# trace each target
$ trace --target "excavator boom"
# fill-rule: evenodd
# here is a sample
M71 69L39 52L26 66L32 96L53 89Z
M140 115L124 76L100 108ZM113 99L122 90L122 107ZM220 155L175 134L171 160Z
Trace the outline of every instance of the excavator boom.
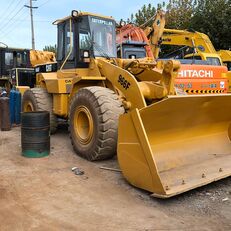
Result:
M166 29L165 27L164 32L162 38L162 44L173 45L178 45L192 47L195 49L195 52L199 52L210 53L216 54L216 51L211 41L207 35L199 32L191 32L186 30Z

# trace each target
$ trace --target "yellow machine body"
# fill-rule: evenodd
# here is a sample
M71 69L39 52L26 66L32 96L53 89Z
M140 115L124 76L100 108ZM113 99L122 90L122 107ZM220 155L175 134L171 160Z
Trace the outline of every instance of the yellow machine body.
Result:
M227 94L217 95L177 95L174 88L174 82L180 68L180 63L174 59L163 64L162 69L158 69L155 60L149 58L132 60L100 57L89 58L89 68L63 68L71 52L71 48L70 51L58 72L52 73L41 73L37 75L37 84L46 90L53 98L53 113L64 118L68 118L70 105L77 92L83 88L91 86L99 86L111 89L120 97L126 112L121 115L119 121L117 154L120 167L124 176L132 185L152 192L154 196L164 198L173 196L231 175L231 143L230 139L231 107L231 95ZM72 16L55 22L58 24L68 22L72 23ZM89 13L79 13L73 20L84 15ZM81 19L74 22L81 23ZM96 23L105 22L101 20Z
M164 33L162 37L162 44L165 45L186 46L190 47L194 49L194 54L189 54L184 57L186 58L190 58L195 57L193 58L197 59L206 60L212 64L213 65L222 65L222 61L220 56L216 51L211 41L207 35L199 32L191 32L186 30L168 29L164 29Z
M231 59L231 50L219 50L218 52L224 62L228 62L229 61L230 63Z
M170 83L168 90L160 90L162 100L147 105L145 99L156 96L151 95L151 89L156 92L155 86L145 85L143 82L137 82L136 78L122 68L113 65L106 60L96 59L95 73L99 72L101 75L77 77L79 73L85 71L76 69L76 78L71 78L63 73L47 73L43 74L46 85L48 91L53 93L53 110L55 114L67 118L69 106L72 96L79 88L90 86L104 86L105 81L108 81L121 92L121 97L125 97L124 105L128 105L128 109L126 114L120 116L118 136L118 145L117 154L119 163L124 176L132 185L152 192L154 196L164 198L170 197L226 177L231 175L229 167L231 162L231 152L230 131L231 114L227 111L230 106L231 96L227 94L223 95L199 95L201 96L170 95L163 97L164 94L170 91L173 83ZM132 87L126 91L118 82L116 76L123 75ZM159 77L165 77L166 80L168 75L149 69L152 73L152 80L156 82ZM172 69L168 72L171 81L177 75L171 62ZM148 69L145 75L148 78ZM157 81L164 81L161 78ZM148 80L144 82L148 85Z
M35 67L37 65L49 63L53 63L56 62L55 53L47 51L31 50L30 51L30 62L33 67Z
M218 60L214 62L216 63L211 64L214 65L220 64L219 65L223 62L222 61L220 57L217 53L208 53L202 52L198 52L193 54L188 54L184 56L184 58L195 59L198 57L198 59L206 61L208 61L209 59Z
M18 91L23 95L25 92L26 91L30 89L30 87L28 86L16 86L16 90Z
M229 71L231 71L231 50L219 50L218 53L220 56L224 64L226 64Z

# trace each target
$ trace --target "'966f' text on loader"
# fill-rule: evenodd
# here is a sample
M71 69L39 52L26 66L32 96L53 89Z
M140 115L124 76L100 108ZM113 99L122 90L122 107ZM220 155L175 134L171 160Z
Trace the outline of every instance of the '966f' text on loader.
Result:
M157 63L153 58L135 59L116 59L115 22L112 18L89 13L83 13L72 10L72 16L54 22L58 25L58 52L57 59L59 68L58 72L37 74L37 84L41 87L28 90L23 96L23 111L50 110L51 131L55 132L57 125L57 117L69 119L70 134L73 147L77 154L91 161L109 158L117 152L118 159L123 175L134 186L150 191L155 197L167 198L226 177L230 175L231 154L230 129L231 115L230 110L231 96L227 94L217 95L176 95L174 87L174 80L178 74L180 66L179 62L171 60L164 64L163 69L156 69Z

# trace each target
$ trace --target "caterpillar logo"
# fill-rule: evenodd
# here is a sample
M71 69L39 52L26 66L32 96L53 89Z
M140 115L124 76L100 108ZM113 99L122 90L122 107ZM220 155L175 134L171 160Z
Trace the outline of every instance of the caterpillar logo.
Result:
M214 74L212 70L182 70L178 73L178 77L191 78L213 78L214 76Z
M186 93L193 94L207 94L212 93L210 94L215 93L225 93L225 91L223 90L185 90Z

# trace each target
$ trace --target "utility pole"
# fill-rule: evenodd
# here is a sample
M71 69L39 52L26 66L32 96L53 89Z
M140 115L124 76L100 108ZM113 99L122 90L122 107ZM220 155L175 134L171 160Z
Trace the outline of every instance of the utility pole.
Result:
M37 9L39 7L33 7L32 2L37 0L30 0L30 4L29 6L27 5L23 5L26 7L30 9L31 24L31 30L32 44L32 49L35 50L35 43L34 30L33 15L33 9Z

